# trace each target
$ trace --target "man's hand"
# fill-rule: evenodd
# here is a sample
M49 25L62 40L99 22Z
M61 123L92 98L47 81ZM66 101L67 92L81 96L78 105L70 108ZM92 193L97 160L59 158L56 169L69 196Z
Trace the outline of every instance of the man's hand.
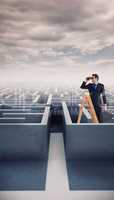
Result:
M93 80L89 79L89 77L86 77L85 81L87 85L88 84L92 82L92 81Z
M107 104L104 104L102 109L103 111L107 111L108 109L107 108Z
M107 105L106 103L104 106L105 111L107 111L108 110Z
M87 82L90 81L90 77L88 77L90 76L86 77L85 81Z

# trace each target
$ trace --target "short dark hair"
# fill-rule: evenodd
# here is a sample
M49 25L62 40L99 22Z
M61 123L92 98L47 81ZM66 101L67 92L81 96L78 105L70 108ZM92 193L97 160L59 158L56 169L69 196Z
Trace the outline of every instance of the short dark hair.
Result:
M99 75L97 74L92 74L92 76L93 76L98 79L96 80L99 80Z

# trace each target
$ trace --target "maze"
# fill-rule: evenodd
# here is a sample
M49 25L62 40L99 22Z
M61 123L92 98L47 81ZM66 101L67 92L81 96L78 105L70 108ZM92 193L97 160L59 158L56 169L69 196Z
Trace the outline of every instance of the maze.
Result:
M111 163L111 169L114 168L114 164L112 164L114 160L114 136L113 132L114 124L114 92L109 90L106 91L108 106L108 111L103 111L103 123L97 125L92 123L89 115L85 107L80 124L77 124L77 120L81 98L79 98L85 94L80 90L71 89L67 90L58 88L54 89L49 88L46 90L38 89L27 89L1 88L0 91L0 164L1 162L0 171L0 190L45 190L48 159L49 155L50 141L50 136L54 133L61 133L64 141L65 153L65 157L67 166L69 185L70 190L91 189L107 189L111 190L114 189L114 180L110 179L113 174L111 170L107 169L110 173L104 185L100 182L95 185L90 182L90 184L84 184L85 175L81 175L81 181L77 182L77 178L78 174L75 174L74 166L78 169L82 169L82 165L78 164L84 162L83 166L85 166L85 162L93 163L93 161L99 163L103 162L107 163ZM22 178L21 179L11 171L14 170L14 165L17 170L16 174L21 174ZM27 171L27 173L22 175L22 171ZM10 176L10 180L7 181L8 176ZM12 181L14 177L16 184ZM5 178L5 182L1 181ZM106 173L106 168L103 172Z

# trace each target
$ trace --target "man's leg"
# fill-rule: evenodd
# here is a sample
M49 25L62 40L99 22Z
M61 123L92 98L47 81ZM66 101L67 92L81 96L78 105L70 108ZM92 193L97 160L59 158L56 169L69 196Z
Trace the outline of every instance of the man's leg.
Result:
M101 107L95 107L95 110L99 123L102 123L103 122L103 118L102 111Z

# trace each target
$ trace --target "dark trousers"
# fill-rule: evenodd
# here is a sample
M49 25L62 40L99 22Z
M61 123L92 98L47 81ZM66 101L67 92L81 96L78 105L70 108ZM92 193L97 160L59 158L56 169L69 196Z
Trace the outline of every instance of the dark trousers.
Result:
M102 123L103 121L103 119L102 110L100 106L94 106L95 111L98 119L99 123Z

